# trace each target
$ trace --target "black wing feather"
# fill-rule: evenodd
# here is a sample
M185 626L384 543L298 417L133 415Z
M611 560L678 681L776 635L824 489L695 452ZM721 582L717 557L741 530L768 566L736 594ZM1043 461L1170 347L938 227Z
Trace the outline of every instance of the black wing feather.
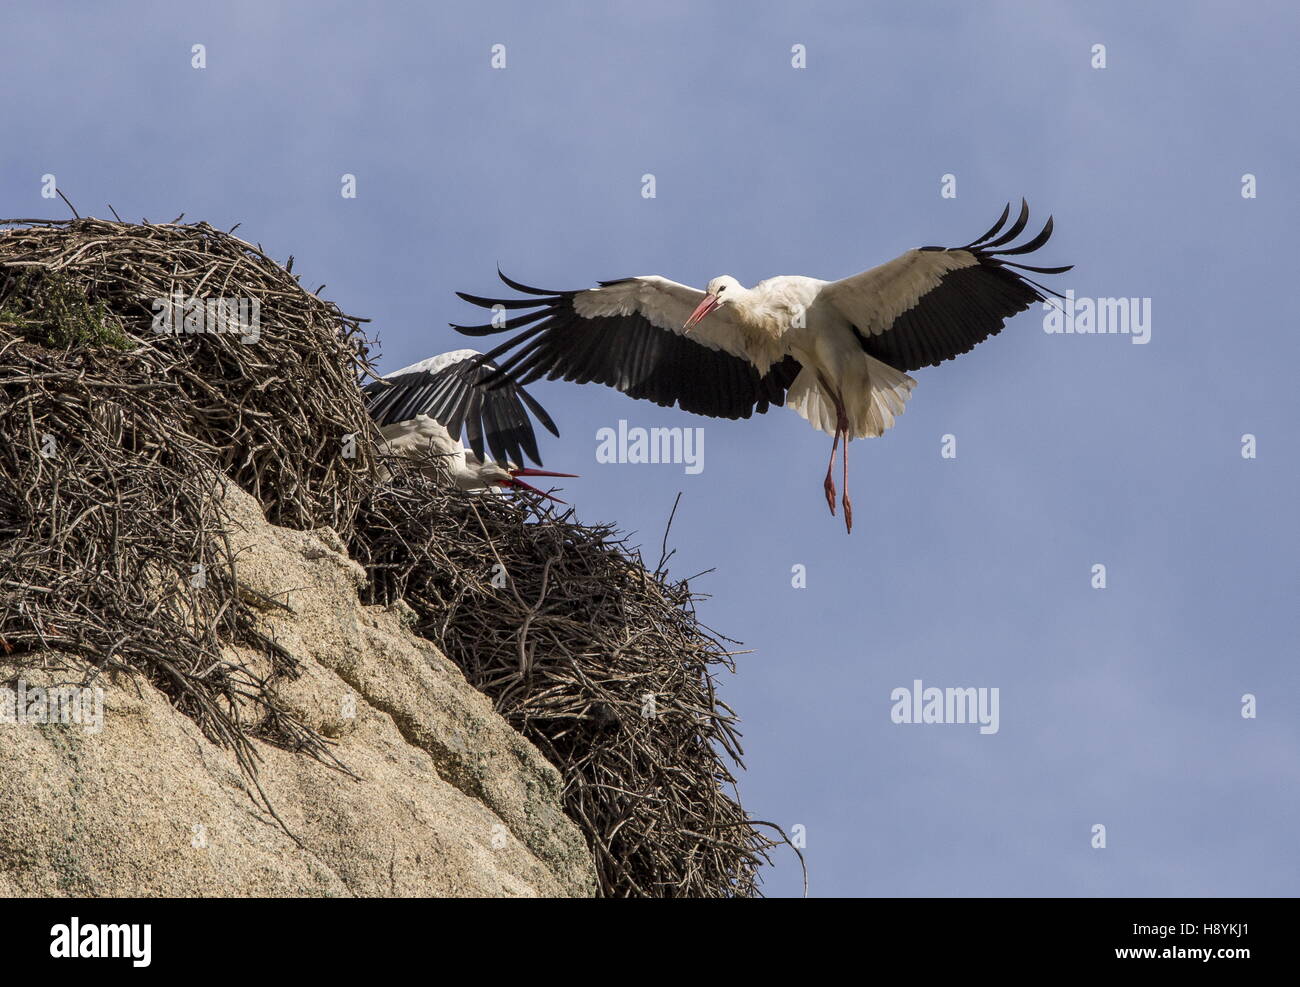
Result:
M559 436L555 423L539 402L509 375L498 378L496 365L476 354L432 372L416 371L374 381L362 388L371 417L380 427L410 420L421 414L429 415L445 427L452 436L459 438L463 429L473 452L483 460L486 446L497 461L523 465L525 455L539 466L543 465L528 410L550 433Z
M688 337L655 325L641 314L580 317L572 304L577 291L549 291L521 284L498 272L503 282L518 291L536 296L535 300L486 298L460 295L477 305L521 308L526 300L536 307L532 317L520 316L493 327L454 328L471 335L486 335L537 322L485 354L483 361L499 360L499 366L488 378L490 388L512 377L522 386L543 377L581 383L596 382L610 386L632 397L710 417L741 419L783 404L786 392L802 366L789 356L763 374L745 359L701 345ZM599 283L605 287L631 279Z
M1028 224L1029 208L1023 198L1020 213L1004 234L997 236L1010 214L1009 206L990 230L973 243L957 249L974 254L977 263L942 274L939 283L879 334L866 334L855 329L864 352L906 373L949 360L968 351L985 339L1000 332L1007 319L1056 293L1010 269L1057 275L1073 267L1035 267L1004 261L1003 257L1032 253L1048 243L1055 226L1050 216L1039 234L1020 246L1003 250L995 249L1015 239ZM949 248L925 247L924 251L945 251Z
M482 408L484 397L483 387L473 387L471 391L471 399L468 413L466 419L466 436L470 444L470 448L481 461L485 459L485 450L482 417Z

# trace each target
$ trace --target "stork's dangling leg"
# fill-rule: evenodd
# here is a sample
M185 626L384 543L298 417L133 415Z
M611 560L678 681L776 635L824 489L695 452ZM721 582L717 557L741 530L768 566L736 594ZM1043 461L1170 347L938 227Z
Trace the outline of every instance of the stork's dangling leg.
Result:
M843 485L842 502L844 510L844 517L847 533L851 533L852 523L852 504L849 496L848 473L848 450L850 439L846 421L844 429L843 462Z
M840 433L837 426L834 438L826 475L824 482L824 491L832 517L836 512L836 497L837 493L832 474L835 462L836 453L838 446Z
M848 488L848 448L850 440L848 416L842 401L836 393L837 429L837 435L842 432L844 439L842 458L843 468L843 489L841 502L844 509L844 518L847 532L851 533L852 521L852 506ZM834 449L832 455L832 464L834 457Z
M844 506L846 527L851 532L852 519L851 514L852 506L848 495L847 468L847 450L850 439L848 418L843 401L839 393L822 376L821 381L824 392L829 395L834 404L836 416L836 428L827 472L824 484L824 489L830 511L833 517L836 512L836 489L833 479L833 473L835 458L841 435L844 439L843 464L843 476L844 488L841 502Z

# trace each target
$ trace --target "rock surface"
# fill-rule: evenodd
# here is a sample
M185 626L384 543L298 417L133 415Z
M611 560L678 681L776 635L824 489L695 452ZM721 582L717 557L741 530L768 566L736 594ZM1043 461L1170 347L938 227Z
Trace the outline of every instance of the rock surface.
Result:
M231 483L221 500L237 555L237 581L259 605L259 627L302 661L303 674L277 691L286 708L335 742L334 754L356 777L258 742L261 787L297 843L254 798L231 753L209 742L194 723L145 682L126 677L103 682L103 731L94 734L81 725L0 724L0 896L581 896L595 893L594 867L583 836L560 808L561 777L533 746L509 726L433 644L407 631L402 608L363 607L356 593L365 576L330 529L302 532L270 526L255 501ZM0 659L0 686L33 688L81 679L57 668L57 653L44 668L19 668Z

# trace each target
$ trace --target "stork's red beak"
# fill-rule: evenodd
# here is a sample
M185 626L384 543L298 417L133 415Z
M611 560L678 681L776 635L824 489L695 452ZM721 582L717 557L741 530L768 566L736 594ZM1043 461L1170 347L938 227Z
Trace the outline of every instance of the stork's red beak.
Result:
M509 481L502 481L501 485L524 489L561 504L567 503L519 479L520 476L544 477L576 478L580 475L554 472L529 468L517 467L509 469L512 479Z
M712 294L707 294L694 310L683 326L683 331L688 332L697 325L719 305L719 296Z

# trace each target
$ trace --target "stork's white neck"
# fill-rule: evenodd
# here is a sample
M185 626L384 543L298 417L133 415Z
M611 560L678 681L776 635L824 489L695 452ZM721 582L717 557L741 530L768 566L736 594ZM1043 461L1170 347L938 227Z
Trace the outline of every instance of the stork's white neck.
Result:
M777 277L761 282L753 288L735 287L727 290L728 305L734 310L734 317L750 334L758 334L769 342L782 339L793 329L804 325L808 309L817 294L807 282L812 279L788 277Z

